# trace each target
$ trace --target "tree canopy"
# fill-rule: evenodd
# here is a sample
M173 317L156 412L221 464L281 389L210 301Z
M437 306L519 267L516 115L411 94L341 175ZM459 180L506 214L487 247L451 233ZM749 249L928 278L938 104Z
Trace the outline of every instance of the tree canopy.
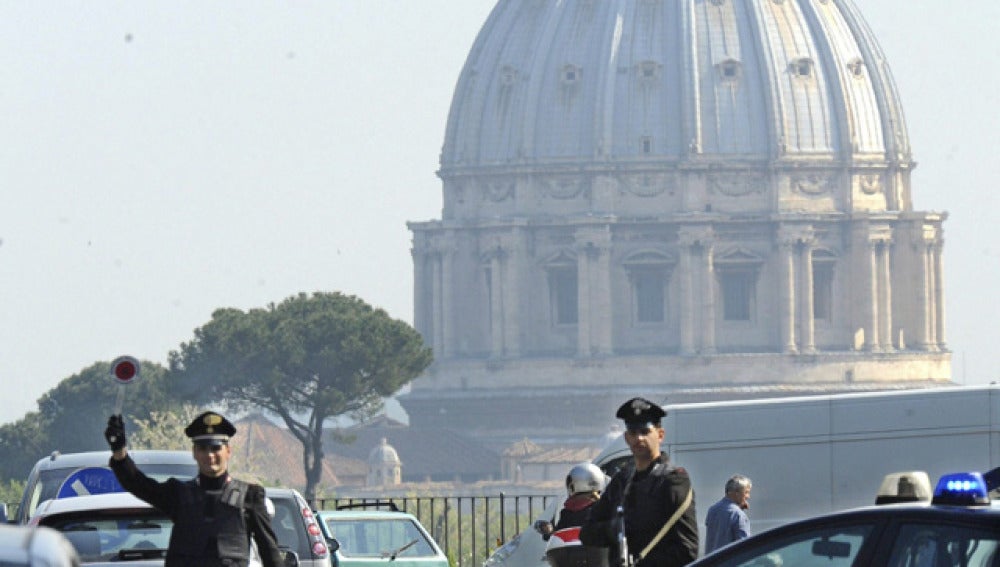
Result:
M307 478L306 497L312 500L322 472L322 432L327 419L342 415L365 420L381 408L383 398L391 395L422 372L433 361L430 349L424 346L421 336L407 324L353 296L337 293L299 294L265 308L246 311L231 308L215 310L210 321L194 331L194 338L170 354L170 385L179 397L198 404L217 402L234 409L262 409L280 417L303 446L303 464Z
M147 417L154 411L176 411L181 405L165 391L166 370L162 365L142 360L140 377L127 386L120 386L111 376L111 361L99 361L60 382L38 400L38 411L29 413L19 420L0 427L0 478L24 478L38 459L57 451L64 453L108 449L103 433L108 417L114 410L119 388L124 388L125 395L122 413L129 425L126 429L134 432L138 417Z

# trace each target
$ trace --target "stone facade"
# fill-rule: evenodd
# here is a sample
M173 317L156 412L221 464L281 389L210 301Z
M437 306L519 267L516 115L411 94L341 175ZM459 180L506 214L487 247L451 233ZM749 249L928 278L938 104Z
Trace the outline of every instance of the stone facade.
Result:
M914 167L897 94L881 51L854 7L846 3L793 1L750 4L728 0L688 3L633 0L618 3L513 1L499 3L477 39L456 88L441 162L444 202L442 220L409 223L413 236L415 325L435 351L435 363L402 401L414 424L436 423L470 409L519 416L507 426L509 440L525 428L591 419L630 392L670 397L679 390L750 385L823 385L830 392L873 385L915 387L950 383L951 369L945 334L942 213L914 211L909 178ZM558 408L533 417L517 410L526 394ZM602 418L587 435L608 425Z

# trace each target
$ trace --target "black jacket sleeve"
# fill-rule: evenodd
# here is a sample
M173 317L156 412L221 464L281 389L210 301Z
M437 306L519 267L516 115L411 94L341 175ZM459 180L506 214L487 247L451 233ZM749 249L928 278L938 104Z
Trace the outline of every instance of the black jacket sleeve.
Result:
M248 529L256 543L264 567L281 567L283 563L283 555L280 549L266 506L266 496L264 488L259 485L251 484L248 491L245 505L248 525Z

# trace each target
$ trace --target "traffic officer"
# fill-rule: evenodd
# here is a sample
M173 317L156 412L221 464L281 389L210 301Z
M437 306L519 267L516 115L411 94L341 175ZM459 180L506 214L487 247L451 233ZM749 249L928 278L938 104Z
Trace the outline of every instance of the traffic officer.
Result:
M665 435L660 419L667 414L661 407L639 396L622 404L615 415L626 423L624 437L633 455L633 462L614 476L598 501L591 509L590 518L581 530L580 539L584 545L609 547L610 564L623 567L634 564L638 567L674 567L686 565L698 558L698 532L692 483L686 469L670 465L668 456L659 449Z
M209 411L198 416L184 430L193 443L192 453L199 469L199 476L186 482L171 478L161 483L143 474L128 455L123 421L120 414L109 417L105 436L113 452L109 464L121 485L131 493L167 514L174 522L164 567L248 567L252 536L256 544L264 567L281 567L283 560L267 509L264 487L232 478L228 473L228 464L231 454L229 441L236 431L235 426L220 414Z

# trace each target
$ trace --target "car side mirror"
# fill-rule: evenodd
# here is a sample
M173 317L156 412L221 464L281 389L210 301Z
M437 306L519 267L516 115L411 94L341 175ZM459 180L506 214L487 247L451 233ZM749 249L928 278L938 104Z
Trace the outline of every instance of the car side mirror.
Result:
M285 550L282 552L283 556L283 563L284 567L299 567L299 559L297 553L289 550Z
M331 554L339 550L340 546L339 541L335 538L326 538L327 546Z

